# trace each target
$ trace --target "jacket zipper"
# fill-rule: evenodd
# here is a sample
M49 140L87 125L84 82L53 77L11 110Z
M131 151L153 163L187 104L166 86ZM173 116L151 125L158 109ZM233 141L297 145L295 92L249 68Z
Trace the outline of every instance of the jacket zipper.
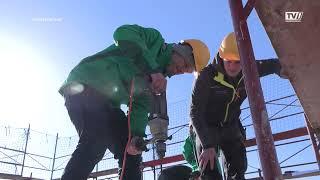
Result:
M231 101L227 104L225 116L223 123L225 123L227 120L228 113L230 104L232 103L236 94L236 90L237 90L240 83L243 78L243 75L238 82L236 87L235 89L232 85L233 93L233 95Z
M231 88L233 91L233 93L231 101L228 103L227 104L226 110L225 112L225 116L223 122L220 122L220 124L223 128L223 125L227 120L229 109L230 104L232 103L236 94L236 90L238 87L243 78L243 75L240 79L237 84L236 88L230 84L228 82L224 81L224 75L222 73L218 72L218 74L215 78L214 76L214 80L227 87Z

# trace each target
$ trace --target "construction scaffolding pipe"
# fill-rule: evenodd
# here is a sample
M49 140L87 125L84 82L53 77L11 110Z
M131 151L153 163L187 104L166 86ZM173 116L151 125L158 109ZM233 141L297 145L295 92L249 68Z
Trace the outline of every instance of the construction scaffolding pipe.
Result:
M54 149L53 160L52 164L51 175L50 180L52 180L54 171L55 170L54 166L55 167L56 154L57 148L58 138L59 140L58 132L56 135L55 148Z
M319 151L316 140L315 135L315 133L306 115L305 114L305 119L308 132L308 133L310 137L310 139L312 143L315 154L315 155L318 165L319 171L320 169L320 156Z
M244 76L244 81L252 116L253 124L257 142L263 175L264 180L274 180L283 179L276 152L273 138L265 104L262 91L261 85L259 79L254 55L251 42L247 24L246 19L249 12L245 12L242 4L242 0L229 0L230 9L235 33L239 50L241 60L242 72ZM246 8L246 10L251 10L251 8ZM251 0L250 3L254 3Z
M30 125L29 123L28 128L26 135L26 140L25 144L23 157L21 171L21 176L23 176L23 172L25 165L25 158L27 153L27 149L28 143L30 132Z

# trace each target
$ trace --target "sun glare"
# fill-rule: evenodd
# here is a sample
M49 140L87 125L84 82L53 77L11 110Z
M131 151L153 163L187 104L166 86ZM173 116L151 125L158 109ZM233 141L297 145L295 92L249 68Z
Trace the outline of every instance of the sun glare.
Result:
M39 105L44 101L43 97L45 93L41 90L41 86L46 86L46 68L41 61L40 53L30 44L16 40L7 36L0 36L0 81L1 85L0 92L0 122L7 124L13 124L16 126L26 126L32 118L39 113Z

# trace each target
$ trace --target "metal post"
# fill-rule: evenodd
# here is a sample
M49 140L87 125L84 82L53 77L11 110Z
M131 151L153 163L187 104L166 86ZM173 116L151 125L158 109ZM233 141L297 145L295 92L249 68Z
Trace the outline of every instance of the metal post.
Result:
M96 166L96 171L97 173L99 169L98 165L99 167L99 163L97 163ZM99 178L95 177L96 178L92 178L96 180Z
M56 157L56 153L58 138L58 134L57 132L56 138L55 147L54 151L53 160L51 172L51 175L50 180L52 180L53 176L55 161Z
M139 169L141 173L141 175L140 180L144 180L144 173L143 175L144 171L144 167L142 163L144 161L142 156L142 160L140 164Z
M259 178L262 178L262 175L260 167L258 170Z
M22 163L21 176L23 176L24 165L25 163L25 158L27 151L27 147L29 138L30 130L30 123L28 127L26 141L24 151L23 159Z
M99 163L97 163L96 166L96 172L98 172L98 171L99 167L98 169ZM95 177L92 179L96 180L99 178Z
M240 55L241 61L242 70L244 77L245 88L247 93L251 111L256 138L257 143L261 162L263 175L265 180L275 180L282 179L281 171L277 157L270 125L268 119L268 117L264 100L261 85L259 79L254 55L251 42L246 20L243 9L242 0L229 0L229 3L233 22L234 30L236 37Z
M153 142L152 144L152 148L153 156L153 160L155 160L155 146ZM156 169L153 165L152 169L153 167L154 180L156 180Z
M315 133L306 115L305 114L305 119L307 127L308 133L310 137L310 139L312 143L316 158L318 165L319 171L320 169L320 155L318 149L319 151L317 144L315 136Z

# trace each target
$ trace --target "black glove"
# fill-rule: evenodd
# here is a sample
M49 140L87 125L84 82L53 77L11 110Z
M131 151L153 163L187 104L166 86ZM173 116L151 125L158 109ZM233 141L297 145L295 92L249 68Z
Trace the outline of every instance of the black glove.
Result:
M189 180L198 179L196 178L200 177L200 175L201 175L199 171L195 171L191 173L190 176Z
M142 138L144 137L134 136L131 140L135 146L138 150L147 152L148 150L146 144L147 146L147 142Z

